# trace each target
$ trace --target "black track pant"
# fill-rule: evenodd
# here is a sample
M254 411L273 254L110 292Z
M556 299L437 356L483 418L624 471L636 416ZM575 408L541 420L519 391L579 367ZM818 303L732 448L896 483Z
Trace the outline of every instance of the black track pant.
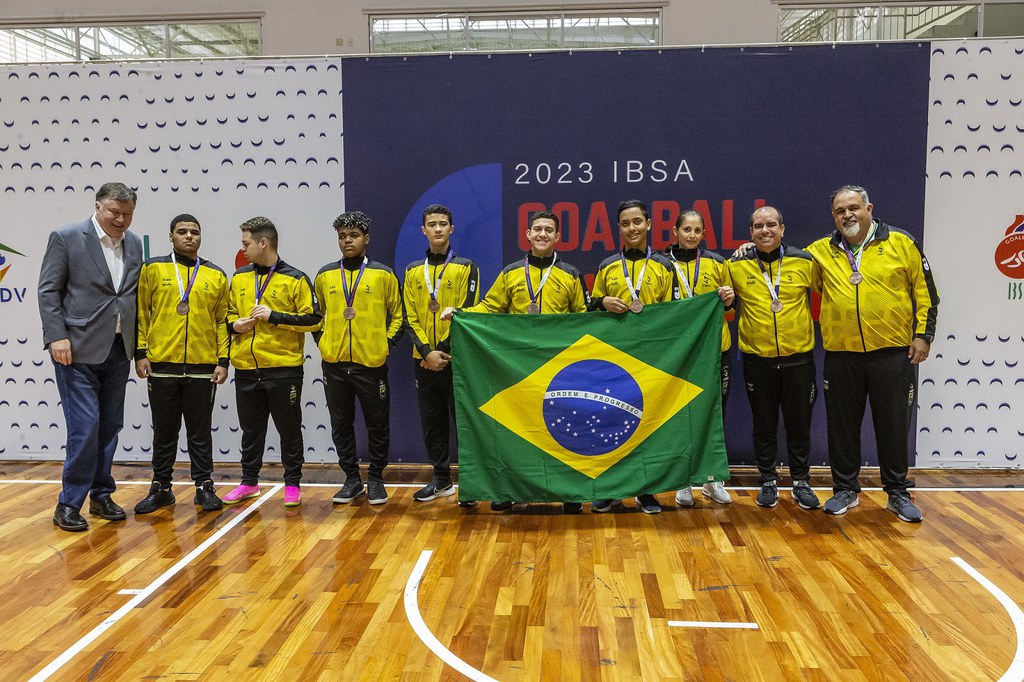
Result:
M455 417L453 383L453 374L450 364L440 371L433 371L421 368L417 359L415 370L416 388L424 442L427 453L434 470L434 478L441 483L451 482L450 461L450 446L451 422Z
M368 448L370 460L368 476L369 480L383 480L382 473L388 462L390 439L390 396L387 365L373 368L351 363L331 363L323 362L324 384L333 440L339 459L339 465L348 478L360 478L354 427L355 399L359 400L368 436Z
M212 479L213 467L212 432L212 413L217 385L208 377L184 377L149 377L148 382L148 391L153 423L153 479L166 488L171 482L178 446L180 428L183 418L186 430L191 479L198 484Z
M809 481L810 431L813 406L816 399L816 373L812 353L800 354L799 358L766 358L743 353L743 365L747 396L752 411L754 454L761 482L776 481L778 424L780 409L785 427L790 473L794 481Z
M861 426L864 418L866 401L870 403L882 483L886 491L903 490L911 486L907 480L909 450L908 439L912 407L916 391L916 373L907 356L908 348L882 349L865 353L826 351L823 375L828 428L829 456L835 490L860 491L858 476L861 464Z
M286 485L298 486L302 476L303 450L301 402L302 376L293 376L262 378L242 375L237 371L235 381L237 410L242 434L242 484L256 486L262 466L269 417L273 418L274 424L280 436L281 446L281 459L284 470L284 480Z

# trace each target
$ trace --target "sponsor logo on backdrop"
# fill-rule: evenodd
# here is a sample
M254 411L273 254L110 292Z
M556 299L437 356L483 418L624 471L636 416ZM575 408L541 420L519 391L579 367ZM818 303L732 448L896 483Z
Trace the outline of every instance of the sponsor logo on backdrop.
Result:
M1013 280L1024 280L1024 215L1018 213L1005 231L1003 240L997 245L994 256L994 261L997 268L1002 274ZM1008 283L1008 300L1024 300L1024 283L1016 281Z
M11 269L14 266L13 257L16 256L24 257L24 254L4 244L0 244L0 285L1 285ZM20 303L25 301L27 294L27 288L0 286L0 298L0 303Z

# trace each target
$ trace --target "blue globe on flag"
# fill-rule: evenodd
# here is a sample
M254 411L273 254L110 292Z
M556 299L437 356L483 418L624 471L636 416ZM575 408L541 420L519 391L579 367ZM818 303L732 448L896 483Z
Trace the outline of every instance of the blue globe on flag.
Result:
M583 360L567 365L554 376L544 395L543 412L546 427L557 443L577 455L594 456L609 453L625 443L636 430L643 415L643 394L636 380L624 368L604 360Z

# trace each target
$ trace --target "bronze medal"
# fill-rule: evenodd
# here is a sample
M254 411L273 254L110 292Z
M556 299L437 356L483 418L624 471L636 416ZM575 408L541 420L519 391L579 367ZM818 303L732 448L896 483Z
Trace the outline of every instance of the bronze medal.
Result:
M539 314L541 310L540 305L532 301L528 306L527 311L530 314Z
M634 313L638 314L643 311L644 305L640 299L635 299L629 304L629 309Z
M780 299L776 298L777 299L773 299L770 305L770 309L775 313L780 313L783 309L783 305Z
M353 320L356 316L356 310L352 307L346 307L343 312L343 315L346 320Z
M430 312L435 313L439 312L441 308L440 304L437 300L432 298L428 304L428 308Z
M859 271L855 271L850 276L849 280L852 284L856 285L860 284L863 280L863 275Z
M190 309L187 301L180 301L176 307L176 311L178 314L183 316L188 314Z

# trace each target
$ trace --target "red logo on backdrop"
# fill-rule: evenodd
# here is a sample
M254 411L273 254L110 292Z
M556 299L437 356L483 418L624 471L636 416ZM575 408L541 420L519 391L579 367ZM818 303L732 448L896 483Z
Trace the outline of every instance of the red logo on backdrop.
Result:
M1012 279L1024 279L1024 215L1017 215L1011 225L1006 229L1005 236L996 249L994 258L996 266L1001 273Z
M235 256L235 266L236 270L250 264L249 259L245 256L244 250L240 249Z

